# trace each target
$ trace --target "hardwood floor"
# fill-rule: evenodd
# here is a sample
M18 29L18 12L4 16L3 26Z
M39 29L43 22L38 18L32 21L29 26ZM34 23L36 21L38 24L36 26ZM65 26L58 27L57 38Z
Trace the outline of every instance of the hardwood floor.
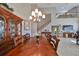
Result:
M56 52L51 45L50 45L46 39L42 38L39 40L39 44L37 43L35 38L31 38L29 41L16 47L16 48L12 50L6 54L4 55L7 56L57 56L57 53Z

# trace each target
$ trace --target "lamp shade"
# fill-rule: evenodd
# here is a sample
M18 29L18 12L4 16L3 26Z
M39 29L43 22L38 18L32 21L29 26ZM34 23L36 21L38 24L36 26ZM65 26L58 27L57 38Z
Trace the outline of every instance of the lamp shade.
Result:
M45 15L42 15L42 18L45 18Z
M35 12L36 13L38 13L38 9L36 7Z
M42 12L40 10L38 14L40 16L42 16Z
M35 16L35 12L33 11L32 11L32 16L36 17Z

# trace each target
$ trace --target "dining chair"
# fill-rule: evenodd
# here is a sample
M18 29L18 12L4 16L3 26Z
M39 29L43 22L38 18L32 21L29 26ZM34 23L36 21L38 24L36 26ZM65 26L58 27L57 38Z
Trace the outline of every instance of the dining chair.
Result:
M58 40L56 36L52 36L51 41L50 39L50 43L54 48L56 52L57 50L57 48L60 40L59 39Z
M15 37L14 38L14 43L15 47L22 43L23 43L22 39L20 35L19 35Z
M30 35L31 34L27 33L23 36L25 36L25 40L29 40L30 39Z

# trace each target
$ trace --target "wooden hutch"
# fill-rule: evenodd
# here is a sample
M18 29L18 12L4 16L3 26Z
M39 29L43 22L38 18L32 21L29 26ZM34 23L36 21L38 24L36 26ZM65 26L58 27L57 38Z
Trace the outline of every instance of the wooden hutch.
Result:
M4 21L4 31L2 39L1 37L0 40L1 38L0 43L0 55L2 55L6 53L8 51L17 46L17 43L18 45L21 41L22 43L22 18L19 17L15 15L11 12L0 6L0 17L2 17ZM14 27L14 36L11 36L12 33L9 32L12 30L10 26L10 22L13 21ZM18 23L20 25L19 28L20 26L19 35L18 32Z

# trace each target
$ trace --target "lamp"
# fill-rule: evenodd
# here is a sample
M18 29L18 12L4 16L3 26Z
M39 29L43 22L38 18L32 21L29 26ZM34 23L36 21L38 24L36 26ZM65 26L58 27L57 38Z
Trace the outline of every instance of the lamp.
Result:
M45 15L40 11L36 8L34 11L33 10L31 14L33 14L28 18L34 21L35 22L40 22L42 20L40 19L45 19Z
M35 9L35 13L38 13L38 9Z
M45 15L43 15L42 18L45 18Z

